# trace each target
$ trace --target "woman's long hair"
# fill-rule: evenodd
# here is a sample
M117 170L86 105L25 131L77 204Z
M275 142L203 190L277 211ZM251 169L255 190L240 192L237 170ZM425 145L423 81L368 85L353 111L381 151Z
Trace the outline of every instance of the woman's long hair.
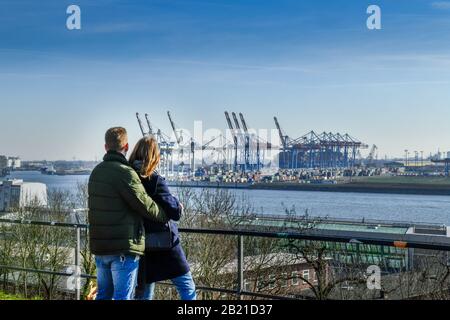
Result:
M142 165L139 173L141 177L146 178L150 176L154 172L158 165L160 161L160 154L157 141L153 136L147 136L140 139L137 143L132 152L130 156L129 162L133 165L137 161L141 161Z

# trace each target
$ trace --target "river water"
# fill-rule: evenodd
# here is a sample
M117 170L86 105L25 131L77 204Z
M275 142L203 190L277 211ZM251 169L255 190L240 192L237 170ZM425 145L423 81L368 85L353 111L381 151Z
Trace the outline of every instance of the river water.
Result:
M307 211L309 215L336 218L369 219L431 223L439 223L450 225L450 196L407 195L364 193L351 193L308 191L253 190L229 189L239 197L243 196L251 201L255 213L262 214L282 214L285 208L295 208L296 213L301 214ZM43 175L38 172L13 172L8 178L22 179L27 182L38 182L45 183L50 191L55 189L66 190L75 190L77 183L87 183L88 176L53 176ZM178 191L173 188L174 193Z

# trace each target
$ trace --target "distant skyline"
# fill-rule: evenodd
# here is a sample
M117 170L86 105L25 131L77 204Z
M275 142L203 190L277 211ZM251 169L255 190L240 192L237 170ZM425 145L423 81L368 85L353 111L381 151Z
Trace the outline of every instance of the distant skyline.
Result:
M281 0L273 1L235 0L91 0L58 1L4 0L0 3L0 103L1 117L0 154L19 156L25 160L102 159L104 131L111 126L120 125L128 128L131 143L141 137L134 112L149 113L153 123L168 133L172 132L165 112L171 111L178 126L192 130L194 121L202 119L204 128L226 129L224 110L243 112L252 128L274 129L273 116L277 116L286 134L296 139L310 130L347 133L370 145L377 144L379 157L404 157L404 150L431 152L450 150L450 1L404 0L350 0L316 1ZM366 26L366 8L372 4L380 5L382 12L382 30L369 31ZM66 9L71 3L81 7L82 29L70 31L66 29Z

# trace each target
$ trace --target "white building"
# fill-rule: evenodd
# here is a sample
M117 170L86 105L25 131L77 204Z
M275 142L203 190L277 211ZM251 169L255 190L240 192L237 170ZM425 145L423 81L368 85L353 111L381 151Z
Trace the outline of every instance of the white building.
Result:
M17 169L21 167L21 159L18 157L9 157L7 160L7 168Z
M21 159L18 157L12 157L0 156L0 170L8 168L9 169L17 169L21 167Z
M0 183L0 212L8 211L11 209L19 207L25 207L33 203L37 203L42 206L47 206L47 188L45 184L39 183L29 183L22 180L7 180Z
M21 159L19 157L15 157L13 158L12 159L12 168L15 169L21 168Z

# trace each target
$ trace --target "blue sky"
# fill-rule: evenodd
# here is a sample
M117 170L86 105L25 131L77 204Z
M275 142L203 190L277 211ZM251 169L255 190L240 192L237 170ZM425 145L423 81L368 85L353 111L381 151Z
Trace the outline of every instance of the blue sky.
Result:
M204 127L225 128L224 110L244 112L251 127L273 129L273 115L277 116L285 131L295 138L311 130L347 133L379 148L379 155L402 156L404 149L432 152L450 150L450 89L450 1L403 0L377 1L350 0L316 1L283 0L271 1L241 0L160 0L156 1L120 0L25 1L17 0L1 0L0 5L0 93L1 117L0 154L18 155L25 159L93 159L103 156L103 132L112 125L123 125L129 129L131 141L140 136L134 115L136 111L150 113L153 123L170 133L165 111L170 110L179 126L191 129L195 120L203 120ZM370 31L366 28L366 9L371 4L380 5L382 12L382 30ZM71 4L80 5L82 12L82 30L66 30L66 8Z

